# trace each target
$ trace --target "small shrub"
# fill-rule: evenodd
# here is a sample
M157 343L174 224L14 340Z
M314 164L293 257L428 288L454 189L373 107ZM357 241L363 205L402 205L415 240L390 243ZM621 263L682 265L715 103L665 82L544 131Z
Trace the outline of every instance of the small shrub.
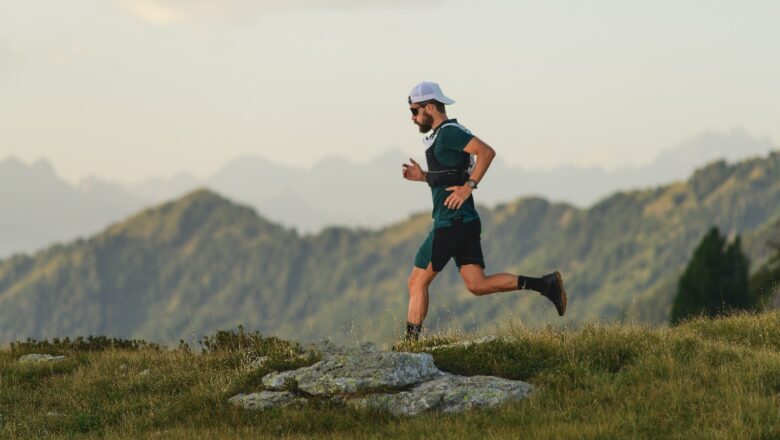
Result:
M219 365L219 368L242 368L245 372L233 381L232 386L228 388L229 393L241 392L262 387L262 377L273 371L285 371L305 367L313 364L320 360L319 356L311 352L306 353L298 343L288 341L275 337L263 337L258 331L246 331L242 325L235 330L226 331L220 330L213 335L204 337L199 343L204 354L212 355L212 361ZM250 367L251 363L259 358L266 358L260 367Z
M299 344L274 337L264 337L257 331L250 332L245 330L243 326L239 325L236 332L233 330L229 331L219 330L212 336L205 336L199 343L202 347L203 353L232 353L251 352L258 356L287 355L297 355L303 352Z
M127 350L131 351L140 350L149 350L160 351L161 347L157 344L138 339L131 340L118 338L109 338L105 336L93 336L91 335L86 338L79 336L71 340L68 336L63 339L53 338L51 342L47 339L39 340L28 338L24 341L11 342L11 354L18 355L29 353L42 353L56 355L67 353L80 352L98 352L108 350Z
M189 343L185 342L184 340L180 339L179 344L177 348L177 350L187 353L191 353L192 351L190 347Z

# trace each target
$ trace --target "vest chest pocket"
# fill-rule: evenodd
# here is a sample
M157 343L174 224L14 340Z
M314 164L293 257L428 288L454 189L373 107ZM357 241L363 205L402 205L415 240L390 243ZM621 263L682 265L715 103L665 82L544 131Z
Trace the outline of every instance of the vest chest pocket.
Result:
M426 181L430 187L443 186L459 186L464 184L469 177L468 169L470 164L470 155L463 152L463 157L459 166L455 167L448 167L443 165L436 159L433 145L426 150L426 158L428 170L426 177Z

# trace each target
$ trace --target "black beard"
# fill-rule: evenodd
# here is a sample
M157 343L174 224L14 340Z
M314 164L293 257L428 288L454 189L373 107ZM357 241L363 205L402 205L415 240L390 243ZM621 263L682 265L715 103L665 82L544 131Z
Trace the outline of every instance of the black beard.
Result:
M423 134L428 132L432 129L432 125L430 124L418 124L420 133L424 133Z
M423 121L422 123L418 125L420 132L424 134L428 132L432 129L433 119L430 115L424 114Z

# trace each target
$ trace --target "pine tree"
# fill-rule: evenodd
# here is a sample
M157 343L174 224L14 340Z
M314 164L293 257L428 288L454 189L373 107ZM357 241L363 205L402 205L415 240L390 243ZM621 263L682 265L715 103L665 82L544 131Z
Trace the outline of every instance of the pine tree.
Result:
M741 250L741 242L738 235L732 243L727 245L725 237L721 236L717 227L712 227L704 237L694 253L678 284L678 291L672 307L671 323L676 324L688 317L697 315L716 316L737 309L751 309L755 307L749 294L748 283L749 260Z

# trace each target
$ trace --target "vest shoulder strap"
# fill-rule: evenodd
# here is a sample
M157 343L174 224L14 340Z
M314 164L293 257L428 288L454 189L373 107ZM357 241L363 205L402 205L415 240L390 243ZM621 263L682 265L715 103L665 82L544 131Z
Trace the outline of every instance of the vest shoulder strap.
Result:
M425 147L430 147L435 141L439 134L445 127L452 126L456 127L460 129L468 134L471 134L471 131L464 126L456 122L450 122L446 123L437 128L437 130L432 134L424 138L423 143L427 146Z

